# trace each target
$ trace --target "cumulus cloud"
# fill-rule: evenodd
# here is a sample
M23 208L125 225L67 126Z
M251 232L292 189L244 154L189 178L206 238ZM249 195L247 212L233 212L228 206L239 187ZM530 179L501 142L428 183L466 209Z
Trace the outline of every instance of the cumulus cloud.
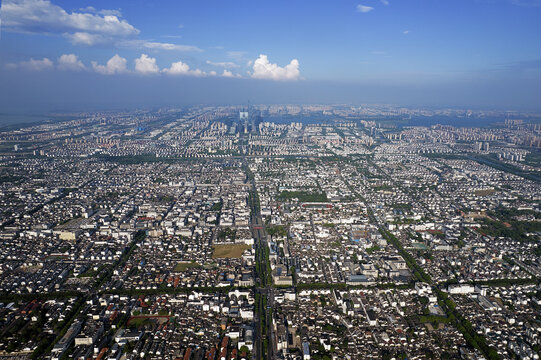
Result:
M236 74L226 69L224 69L223 74L222 72L221 77L232 78L240 78L243 77L239 74Z
M357 12L366 13L370 12L370 11L374 10L374 8L370 6L367 6L359 4L356 8L357 10Z
M224 70L222 76L225 77L234 77L234 76L232 72L225 69Z
M22 62L18 65L22 68L28 70L36 71L49 70L53 68L53 62L49 59L44 57L44 58L40 60L31 59L28 61Z
M66 70L77 71L86 70L86 69L85 65L81 62L75 54L64 54L59 57L59 58L57 62L57 67L61 70Z
M135 59L135 71L144 74L148 74L159 73L159 68L156 63L156 59L152 58L145 54L142 54L139 59Z
M127 60L117 54L107 61L106 65L102 65L98 64L94 61L91 63L94 70L99 73L108 75L126 72L127 70Z
M4 0L2 4L2 25L5 30L25 33L52 34L58 34L63 35L71 39L84 36L80 34L102 35L102 37L115 38L128 38L139 34L139 30L125 20L119 18L120 13L117 11L97 11L92 8L83 9L69 13L61 7L53 4L48 0Z
M170 68L163 69L162 71L170 75L180 75L199 76L203 76L207 75L207 74L199 69L192 70L189 65L181 61L176 62L172 63ZM215 75L215 72L210 74L211 75Z
M267 56L268 55L260 54L258 59L255 60L253 64L253 71L251 75L252 78L262 79L283 80L296 80L300 78L299 63L298 59L293 59L287 66L281 67L276 64L270 63Z
M228 68L235 68L239 67L239 65L235 63L231 62L215 62L208 60L207 59L206 63L213 66Z

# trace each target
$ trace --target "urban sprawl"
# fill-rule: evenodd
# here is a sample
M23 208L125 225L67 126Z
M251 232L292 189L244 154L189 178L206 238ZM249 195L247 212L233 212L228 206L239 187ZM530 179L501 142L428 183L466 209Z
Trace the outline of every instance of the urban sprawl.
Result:
M525 113L407 109L390 106L252 105L53 115L50 121L0 128L0 359L192 359L225 360L262 359L539 359L541 348L541 117ZM422 118L431 124L411 127L407 122ZM457 118L464 127L437 120Z

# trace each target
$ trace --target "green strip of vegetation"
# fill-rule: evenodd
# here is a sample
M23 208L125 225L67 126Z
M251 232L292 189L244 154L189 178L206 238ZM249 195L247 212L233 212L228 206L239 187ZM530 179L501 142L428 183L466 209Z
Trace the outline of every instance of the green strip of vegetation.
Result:
M53 342L46 338L40 341L40 342L32 354L30 359L38 359L49 353L53 348L56 343L64 336L74 320L83 308L85 304L84 297L79 297L72 308L72 309L66 316L64 321L60 322L55 328L57 335Z
M60 292L39 293L17 294L8 294L4 293L0 294L0 302L26 302L34 300L43 301L41 300L63 299L77 297L81 295L81 293L77 291L64 291Z
M98 278L95 285L95 289L99 289L106 281L110 280L113 274L114 269L120 269L125 265L129 258L131 254L135 249L136 245L140 242L146 237L146 233L141 230L136 233L134 240L130 244L123 252L122 256L118 260L114 262L112 266L107 269L107 270L102 272Z
M178 288L161 287L154 289L117 289L104 291L101 293L108 294L117 295L136 296L159 295L167 295L184 294L188 294L194 291L205 293L226 293L234 289L232 286L230 287L176 287ZM235 289L246 289L241 287L237 287Z
M456 309L456 305L452 299L445 293L440 290L435 286L432 286L438 298L438 303L445 312L448 319L463 335L468 345L479 350L485 356L491 360L501 359L497 351L487 345L485 337L477 333L473 328L470 322L463 317ZM405 260L410 269L413 271L414 275L418 280L426 282L433 285L432 280L416 262L414 258L405 250L399 240L392 234L384 229L380 229L381 235L396 247L400 254Z
M181 161L193 161L193 159L187 158L168 158L156 157L155 154L143 154L145 155L122 156L96 155L96 157L103 161L113 162L116 163L126 165L136 164L151 163L161 162L166 163L173 163Z
M327 202L329 201L325 193L312 192L300 191L283 191L278 195L277 199L281 201L291 200L296 198L301 202Z

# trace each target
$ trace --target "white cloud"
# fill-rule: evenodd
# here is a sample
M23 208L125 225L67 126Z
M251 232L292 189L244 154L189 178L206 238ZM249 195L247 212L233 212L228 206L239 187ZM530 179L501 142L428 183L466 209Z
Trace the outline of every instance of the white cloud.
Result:
M57 67L62 70L66 70L77 71L86 70L86 69L85 65L81 62L75 54L64 54L59 57L59 58L57 62Z
M126 72L127 70L127 59L123 58L116 54L110 59L108 61L106 65L102 65L98 64L94 61L92 61L92 66L95 71L102 74L107 74L107 75Z
M37 34L61 35L68 39L72 44L91 46L99 44L110 44L116 47L126 47L138 49L163 50L193 52L203 52L198 46L166 43L137 39L140 31L123 19L120 10L99 10L91 6L68 12L59 6L52 4L50 0L4 0L1 7L2 25L4 29L8 31Z
M98 11L92 6L86 6L88 7L80 8L79 7L79 11L82 12L88 12L95 13Z
M99 13L99 14L107 16L108 15L116 16L118 17L122 17L122 14L120 10L116 9L104 9L97 12Z
M227 68L235 68L239 67L239 65L235 63L231 62L215 62L208 60L205 62L210 65L215 66Z
M105 15L112 15L120 17L122 17L122 13L121 13L120 9L108 9L98 10L92 6L88 6L84 8L80 8L79 11L85 13L91 13Z
M241 78L243 77L239 74L236 74L226 69L224 69L223 73L221 75L222 77L231 78Z
M356 6L357 12L366 13L371 11L375 9L374 8L369 6L361 5L360 4Z
M61 7L53 4L48 0L4 0L2 4L2 25L5 30L10 31L28 33L64 35L77 44L94 44L96 40L89 40L92 36L110 40L128 38L138 35L140 31L126 21L119 18L121 14L118 10L97 10L91 7L69 13Z
M169 43L149 41L145 40L137 39L127 40L120 41L115 45L118 47L133 49L146 50L169 51L192 52L202 52L203 50L195 46L189 45L182 45Z
M183 61L177 61L179 62L172 63L170 68L163 69L162 71L172 75L177 74L187 74L190 70L190 68L188 64L181 62Z
M72 44L77 45L86 45L91 46L93 45L106 43L112 40L108 37L104 36L100 34L93 34L85 32L75 32L77 33L70 34L66 33L65 36L70 40Z
M152 58L145 54L142 54L139 59L135 59L135 71L144 74L148 74L159 73L159 68L156 63L156 59Z
M409 34L409 30L404 30L403 33L404 34L406 35Z
M287 66L281 67L276 64L270 63L267 56L268 55L260 54L258 59L255 60L253 64L253 72L251 75L252 78L262 79L283 80L296 80L300 78L299 63L298 59L293 59Z
M122 36L136 35L140 31L124 20L120 20L117 15L97 15L90 12L76 12L68 13L62 8L53 4L48 0L5 0L2 5L2 18L4 27L16 31L27 32L50 33L63 33L67 31L71 31L75 32L80 31Z
M149 49L160 50L172 50L176 51L195 52L202 52L203 50L195 46L189 45L182 45L167 43L156 42L152 42L144 41L146 42L142 42L142 47Z
M39 71L52 69L54 67L53 62L49 59L44 57L44 58L40 60L36 60L31 58L30 60L19 63L19 67L20 67L26 70Z
M222 76L223 77L234 77L234 76L232 72L227 70L228 69L224 69Z
M207 74L199 69L192 70L189 65L181 61L177 61L179 62L172 63L170 68L163 69L162 72L166 73L170 75L179 75L200 76L206 76ZM214 74L209 74L212 75Z
M72 10L54 4L49 0L1 0L1 24L4 30L29 34L42 34L63 36L73 44L91 46L99 44L108 44L119 48L143 49L160 51L201 52L204 50L192 45L184 45L146 40L138 38L140 31L123 18L120 9L97 9L93 6ZM118 55L114 55L104 66L93 61L91 66L94 71L104 74L113 74L127 71L126 60ZM8 64L5 68L23 68L39 70L50 68L55 68L53 62L45 58L41 60L31 60L21 63ZM57 69L81 70L86 68L75 54L64 54L58 60ZM156 73L160 71L155 59L143 54L136 62L136 71L142 73ZM194 74L206 74L199 70L192 70Z
M387 6L388 4L389 6L389 1L387 0L380 0L380 1L382 4Z
M9 70L14 70L18 68L26 70L36 71L49 70L54 68L53 62L49 59L44 57L42 60L37 60L32 58L27 61L23 61L19 63L11 63L5 64L5 68Z

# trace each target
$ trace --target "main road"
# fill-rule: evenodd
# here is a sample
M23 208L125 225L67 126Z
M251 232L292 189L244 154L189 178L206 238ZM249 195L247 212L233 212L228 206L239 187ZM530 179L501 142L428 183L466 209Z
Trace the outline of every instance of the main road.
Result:
M256 358L262 360L264 359L262 342L263 338L263 329L261 329L261 316L265 316L265 323L268 327L266 332L268 337L267 358L269 360L274 359L274 330L272 324L272 313L274 297L274 290L271 283L269 283L270 274L268 274L269 265L265 253L268 248L267 239L267 235L256 198L257 190L253 178L251 182L252 187L251 191L252 193L250 205L251 209L251 228L256 250L256 261L257 265L256 278L255 293L267 299L267 305L264 309L261 302L255 305L260 308L256 311L255 322L255 350Z

